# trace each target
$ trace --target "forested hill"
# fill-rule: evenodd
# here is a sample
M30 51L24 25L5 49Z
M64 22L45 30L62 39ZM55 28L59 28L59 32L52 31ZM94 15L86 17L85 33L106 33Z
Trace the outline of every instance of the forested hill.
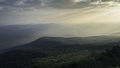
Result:
M29 52L17 51L14 52L14 51L3 54L0 57L0 68L10 68L8 67L17 68L119 68L120 66L120 47L118 46L114 46L111 50L107 49L101 53L94 53L87 55L81 55L80 53L76 54L78 53L73 53L59 56L55 57L51 56L52 57L47 57L47 55L40 53ZM29 54L31 53L32 55ZM27 52L27 56L26 54ZM36 56L37 54L37 58Z
M120 46L119 48L120 42L120 38L115 36L96 36L92 37L81 37L77 38L77 37L72 38L54 37L44 37L27 44L23 45L13 48L9 51L2 54L0 54L0 68L10 68L8 67L15 68L105 68L114 67L112 68L119 66L120 60L120 54L119 56L120 50Z

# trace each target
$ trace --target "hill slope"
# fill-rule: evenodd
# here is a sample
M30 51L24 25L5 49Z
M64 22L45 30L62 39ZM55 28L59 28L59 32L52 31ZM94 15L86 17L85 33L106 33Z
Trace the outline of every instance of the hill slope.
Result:
M102 57L98 57L98 58L106 59L106 60L107 61L100 61L100 63L108 61L107 60L106 58L104 58L104 55L107 55L107 53L106 53L102 56L101 54L99 55L99 53L103 52L106 49L110 49L114 46L118 45L119 47L120 43L120 39L119 37L111 36L94 36L92 37L75 37L71 38L55 37L44 37L27 44L19 46L13 48L9 51L2 54L0 54L0 64L0 68L6 68L10 67L15 68L49 68L75 68L73 67L80 68L78 67L85 68L91 68L93 66L94 68L94 61L92 58L96 59L94 60L98 62L99 60L94 57L101 56ZM105 65L106 68L110 66ZM95 62L96 64L97 64L97 62ZM109 62L105 63L108 64L108 63ZM89 65L90 63L91 67ZM90 55L92 54L93 56ZM108 57L110 56L106 56ZM96 67L98 68L100 67Z

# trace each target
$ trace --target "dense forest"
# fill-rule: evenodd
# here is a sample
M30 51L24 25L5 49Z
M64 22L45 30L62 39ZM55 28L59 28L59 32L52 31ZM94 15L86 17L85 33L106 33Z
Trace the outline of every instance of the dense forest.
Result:
M59 38L45 37L34 41L28 44L27 44L12 48L12 49L4 53L0 54L0 68L119 68L120 66L120 52L119 41L114 41L110 41L110 37L108 41L108 38L104 38L104 44L103 42L103 38L102 40L100 39L104 37L93 37L95 38L91 37L86 39L76 38ZM86 43L83 43L83 40L85 41L86 40ZM116 39L118 40L118 38L114 38L114 40ZM80 40L76 42L75 40ZM68 42L72 41L71 42L71 43ZM80 42L81 40L82 42ZM91 40L92 39L94 40ZM87 42L88 41L90 42ZM108 42L109 41L111 42ZM96 42L98 43L95 43Z

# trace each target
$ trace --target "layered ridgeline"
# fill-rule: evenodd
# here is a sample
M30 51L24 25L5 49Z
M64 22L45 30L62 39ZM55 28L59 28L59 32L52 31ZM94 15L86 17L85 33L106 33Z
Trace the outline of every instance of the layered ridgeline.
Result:
M55 37L43 37L30 43L12 48L8 51L4 53L0 54L0 68L10 68L8 67L15 68L107 68L114 67L112 68L119 67L120 58L119 57L120 50L119 44L120 46L120 37L116 36L93 36L91 37L75 37L71 38Z
M114 25L116 24L96 24L92 23L94 24L88 23L90 24L45 24L29 25L14 25L4 26L0 26L0 50L13 47L16 46L28 43L35 40L35 39L39 39L38 38L46 36L51 37L83 37L81 38L66 38L68 39L62 38L63 39L59 38L55 40L57 40L61 39L61 41L65 41L65 43L68 42L66 43L71 43L70 39L71 40L74 41L77 45L78 41L80 43L86 43L86 39L87 40L88 40L87 42L92 42L93 39L93 42L97 42L97 40L100 41L100 40L104 42L104 40L110 40L111 43L112 39L116 38L118 37L110 37L113 36L120 36L119 29L120 25L118 24ZM109 35L109 37L85 37L88 36L98 36L100 35ZM116 39L115 41L117 41Z

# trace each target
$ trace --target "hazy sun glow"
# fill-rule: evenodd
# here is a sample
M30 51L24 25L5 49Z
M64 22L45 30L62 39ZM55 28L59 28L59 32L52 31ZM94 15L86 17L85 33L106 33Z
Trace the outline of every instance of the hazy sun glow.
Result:
M104 7L103 6L99 6L95 8L89 7L81 9L74 9L74 11L67 10L70 12L67 12L67 17L66 14L64 14L62 12L61 16L62 14L64 15L62 17L58 17L59 19L58 20L62 22L64 21L64 23L119 23L120 21L119 17L120 15L120 5L115 3L113 6L113 2L107 3L110 4Z

